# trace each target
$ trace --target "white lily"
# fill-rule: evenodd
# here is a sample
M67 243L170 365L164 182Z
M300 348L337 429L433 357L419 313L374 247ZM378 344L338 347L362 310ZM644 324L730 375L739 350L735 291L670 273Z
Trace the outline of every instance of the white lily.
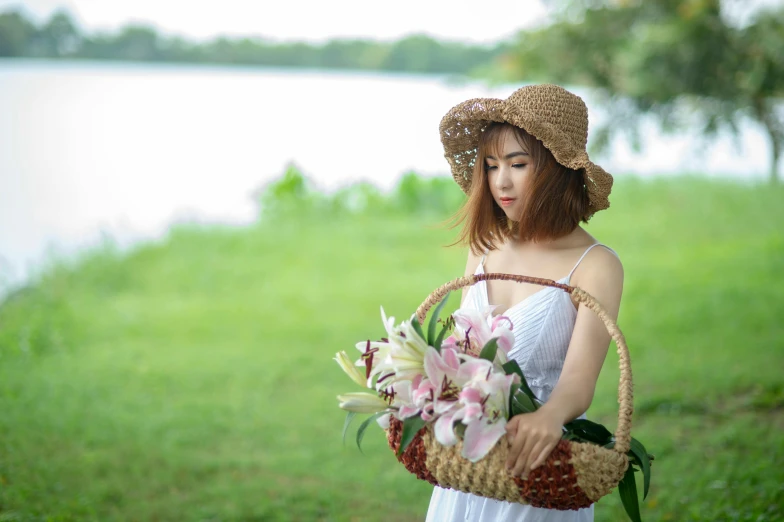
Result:
M340 402L339 407L345 410L357 413L376 413L390 408L387 402L375 394L363 392L356 392L336 396Z
M388 373L390 369L384 362L390 350L391 344L387 342L383 342L379 341L375 342L369 340L364 342L360 342L356 344L356 349L363 354L355 364L356 366L365 368L367 379L366 387L373 388L373 380L376 376Z
M348 376L357 384L363 387L368 387L366 378L364 373L360 371L358 367L353 363L345 351L337 352L334 359Z
M424 375L424 359L428 346L426 342L416 331L410 322L404 322L394 327L394 317L387 318L382 306L381 311L383 320L389 337L389 349L379 369L380 383L382 387L404 380L412 380L418 375Z

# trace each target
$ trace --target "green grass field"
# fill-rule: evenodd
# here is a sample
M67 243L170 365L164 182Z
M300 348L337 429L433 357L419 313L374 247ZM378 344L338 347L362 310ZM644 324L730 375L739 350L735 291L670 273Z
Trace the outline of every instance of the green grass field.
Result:
M455 233L438 225L443 215L372 212L320 216L312 212L246 228L178 227L161 243L141 245L127 254L100 247L76 262L53 264L34 286L14 294L0 309L0 521L311 521L422 521L432 487L408 474L385 446L381 430L371 425L361 452L340 440L343 418L334 395L355 389L332 360L336 350L353 350L354 342L383 336L379 305L398 318L409 315L430 290L464 271L464 249L440 247L452 241ZM713 520L774 521L784 517L784 188L681 178L651 182L627 179L616 182L611 209L595 216L587 230L619 252L627 274L620 320L632 353L636 412L633 433L656 457L650 494L643 507L643 520ZM589 416L614 429L617 371L616 358L610 351ZM625 520L615 492L597 504L596 521Z

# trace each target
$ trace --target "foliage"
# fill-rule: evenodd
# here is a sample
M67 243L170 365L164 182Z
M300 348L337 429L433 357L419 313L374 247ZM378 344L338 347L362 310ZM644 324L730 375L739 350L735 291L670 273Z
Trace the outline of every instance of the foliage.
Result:
M723 128L736 131L742 118L751 118L765 129L771 144L770 172L772 181L777 181L777 166L784 144L784 53L784 7L758 11L746 26L735 25L726 13L728 1L704 0L592 1L569 2L570 9L563 10L554 24L534 31L519 33L516 46L501 60L508 79L529 81L535 78L567 84L592 86L604 94L611 114L596 143L607 144L612 132L628 131L634 143L639 144L638 126L642 115L654 114L666 131L696 125L708 136Z
M332 40L320 45L297 42L275 42L261 38L239 38L233 39L222 37L200 44L177 37L165 37L149 26L132 24L124 27L114 34L84 34L76 26L66 11L58 11L43 25L36 27L19 12L11 10L0 14L0 57L34 57L102 59L140 61L228 64L284 67L349 69L395 71L417 73L466 74L496 57L505 48L502 44L492 47L440 41L425 35L411 35L394 42L350 39Z
M291 218L293 214L315 217L320 215L395 214L403 213L420 215L445 216L454 211L465 200L465 196L453 181L444 177L423 177L413 172L409 172L402 176L397 185L388 193L384 194L373 185L367 182L359 182L341 188L330 194L321 193L314 183L296 165L291 164L286 169L282 177L268 184L260 190L259 202L262 219L275 222Z
M317 220L309 216L239 228L197 225L175 227L164 241L142 244L124 255L92 250L77 263L51 269L29 288L0 307L0 520L159 521L234 520L414 521L422 519L433 489L400 467L382 437L367 429L362 456L353 445L340 449L334 398L346 385L329 358L339 349L377 334L379 295L388 311L400 315L416 308L432 289L465 271L465 249L439 247L454 241L454 231L433 226L449 214L418 214L370 209L348 215L340 211ZM644 505L645 520L695 521L784 519L784 386L781 378L784 301L779 282L783 268L784 188L680 177L647 181L620 177L613 188L612 207L593 217L587 231L620 253L626 275L619 323L630 347L635 386L634 435L655 448L655 477ZM617 411L617 360L609 354L588 417L613 428ZM595 512L596 522L614 522L626 517L617 494L599 500ZM22 339L35 330L35 350L22 351Z

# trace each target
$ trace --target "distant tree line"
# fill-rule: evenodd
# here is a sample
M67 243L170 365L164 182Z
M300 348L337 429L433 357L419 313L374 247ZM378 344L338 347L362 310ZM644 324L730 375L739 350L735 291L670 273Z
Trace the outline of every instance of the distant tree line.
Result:
M367 40L333 40L323 44L283 43L256 38L220 38L200 44L158 34L152 27L129 25L114 34L82 34L66 11L58 11L39 27L14 10L0 14L0 57L72 58L349 69L422 73L472 74L514 83L548 82L592 88L610 114L605 125L592 131L593 146L607 145L615 132L625 133L635 143L641 143L640 126L644 116L653 116L664 131L697 128L708 138L722 128L737 133L743 120L752 120L766 133L770 146L770 180L778 183L781 159L784 154L784 3L762 8L742 23L732 18L732 8L747 5L746 0L542 0L553 7L549 25L519 32L516 37L491 47L442 42L423 35L410 36L392 43Z
M61 58L163 62L230 64L308 68L324 68L465 74L490 63L507 50L500 44L493 47L439 41L424 35L409 36L394 42L382 42L358 39L346 40L332 40L323 44L311 44L296 42L275 42L257 38L218 38L206 43L195 43L179 37L162 36L153 28L141 25L129 25L114 33L85 34L78 28L69 14L64 11L55 12L49 20L37 26L20 12L12 10L0 14L0 57Z

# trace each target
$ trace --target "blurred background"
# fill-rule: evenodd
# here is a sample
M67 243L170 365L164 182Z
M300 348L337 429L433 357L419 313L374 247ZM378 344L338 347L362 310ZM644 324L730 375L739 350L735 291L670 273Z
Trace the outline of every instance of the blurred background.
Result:
M385 447L381 430L369 429L363 454L340 438L343 419L334 396L352 389L331 357L359 341L384 334L377 307L406 318L432 289L464 272L465 253L446 224L465 198L451 180L438 137L438 121L452 106L471 97L506 97L523 84L553 81L583 96L590 111L589 147L594 160L616 177L610 209L592 218L587 230L620 253L627 274L620 322L631 347L636 387L635 435L656 455L651 493L643 503L643 520L784 520L784 279L784 189L780 180L784 145L784 3L780 0L502 0L484 9L473 2L255 2L226 0L218 5L174 1L0 0L0 511L0 520L422 520L432 488L408 475ZM614 427L617 372L611 349L589 417ZM623 520L621 504L614 494L597 504L596 520Z

